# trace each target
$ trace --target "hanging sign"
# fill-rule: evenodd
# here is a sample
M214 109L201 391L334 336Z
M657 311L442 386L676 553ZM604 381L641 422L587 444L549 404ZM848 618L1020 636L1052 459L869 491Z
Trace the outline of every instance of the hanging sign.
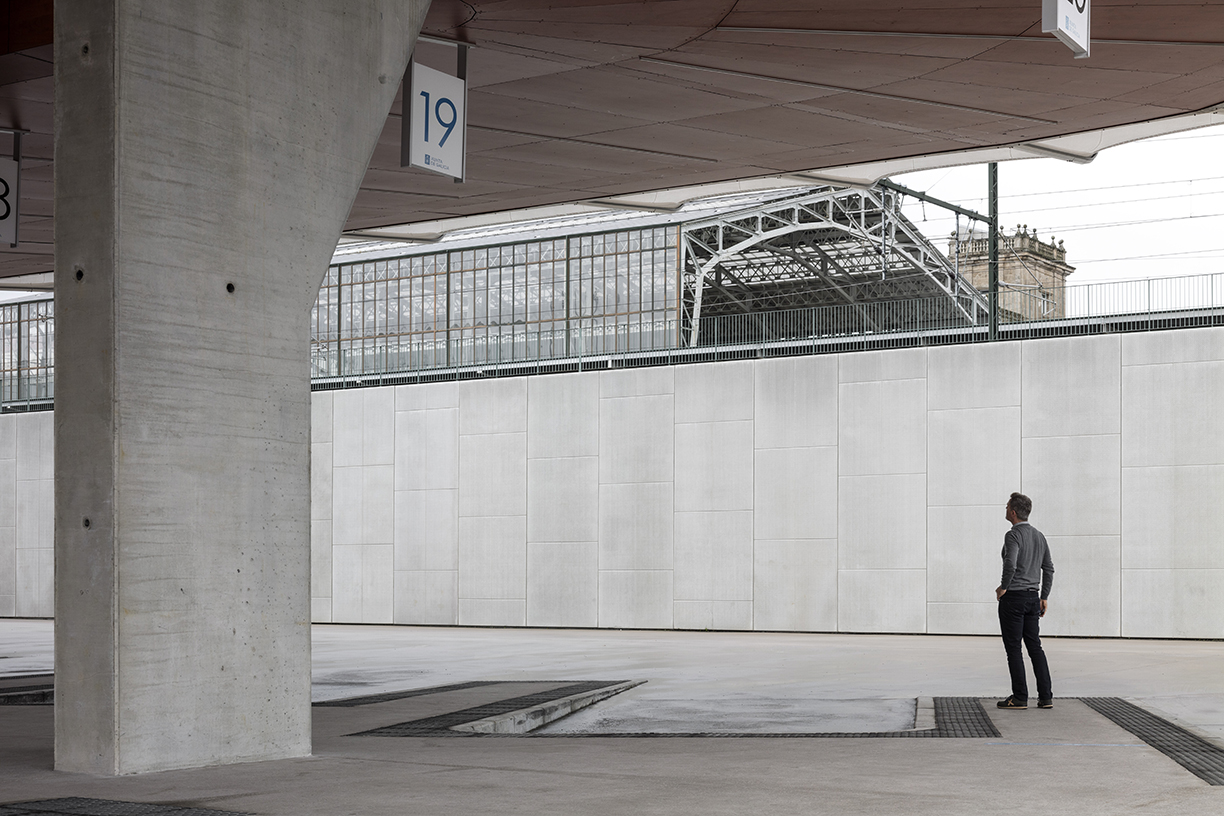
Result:
M1090 41L1090 0L1043 0L1042 27L1043 33L1052 33L1073 51L1075 58L1085 58L1089 57Z
M404 101L404 108L408 113L405 126L408 130L409 162L411 166L419 167L459 179L464 178L466 121L466 80L414 63L411 67L410 97Z
M6 243L13 247L17 245L17 234L19 191L20 161L8 159L0 159L0 243Z

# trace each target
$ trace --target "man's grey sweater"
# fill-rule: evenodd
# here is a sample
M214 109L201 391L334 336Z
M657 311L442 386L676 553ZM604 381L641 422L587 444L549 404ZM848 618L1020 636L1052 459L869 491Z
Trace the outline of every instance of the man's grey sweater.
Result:
M1048 599L1052 586L1054 567L1044 535L1025 520L1014 524L1006 534L1002 552L1003 566L1001 586L1005 591L1041 589L1040 598Z

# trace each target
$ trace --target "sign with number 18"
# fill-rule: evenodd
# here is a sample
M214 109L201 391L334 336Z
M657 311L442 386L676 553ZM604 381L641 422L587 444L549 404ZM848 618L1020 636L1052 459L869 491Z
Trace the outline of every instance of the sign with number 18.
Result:
M412 64L410 96L404 102L404 108L408 113L405 126L410 128L409 156L411 165L460 179L464 178L466 115L466 81L418 64Z
M17 239L19 182L20 165L18 161L7 159L0 159L0 244L16 245Z

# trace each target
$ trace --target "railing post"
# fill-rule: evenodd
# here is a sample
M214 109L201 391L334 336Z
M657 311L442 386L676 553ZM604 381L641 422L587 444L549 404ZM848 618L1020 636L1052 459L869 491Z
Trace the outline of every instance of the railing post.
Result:
M989 338L992 342L997 339L998 332L999 264L998 232L999 228L998 199L998 164L992 161L988 166L988 207L989 229L988 249L989 301Z

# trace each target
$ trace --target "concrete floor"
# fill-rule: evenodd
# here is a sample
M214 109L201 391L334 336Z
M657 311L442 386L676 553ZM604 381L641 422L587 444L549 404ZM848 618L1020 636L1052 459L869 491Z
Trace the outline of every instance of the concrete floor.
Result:
M51 707L0 707L0 803L63 796L159 802L262 814L441 814L445 813L618 814L866 813L949 814L1032 812L1211 814L1224 813L1224 787L1211 787L1079 702L1061 699L1053 711L999 712L989 709L1001 739L708 739L571 737L490 739L350 737L343 734L396 721L398 709L316 708L314 757L111 779L53 772ZM901 702L924 696L1004 696L1007 674L998 640L972 637L369 627L328 625L314 627L315 698L322 699L475 680L648 680L646 684L589 710L614 721L672 707L699 721L736 720L752 728L753 711L785 712L782 721L831 711L844 722L893 722ZM1218 642L1046 639L1058 695L1127 697L1224 742L1224 645ZM0 621L0 676L50 670L51 626L44 621ZM759 726L782 731L777 721L760 714Z

